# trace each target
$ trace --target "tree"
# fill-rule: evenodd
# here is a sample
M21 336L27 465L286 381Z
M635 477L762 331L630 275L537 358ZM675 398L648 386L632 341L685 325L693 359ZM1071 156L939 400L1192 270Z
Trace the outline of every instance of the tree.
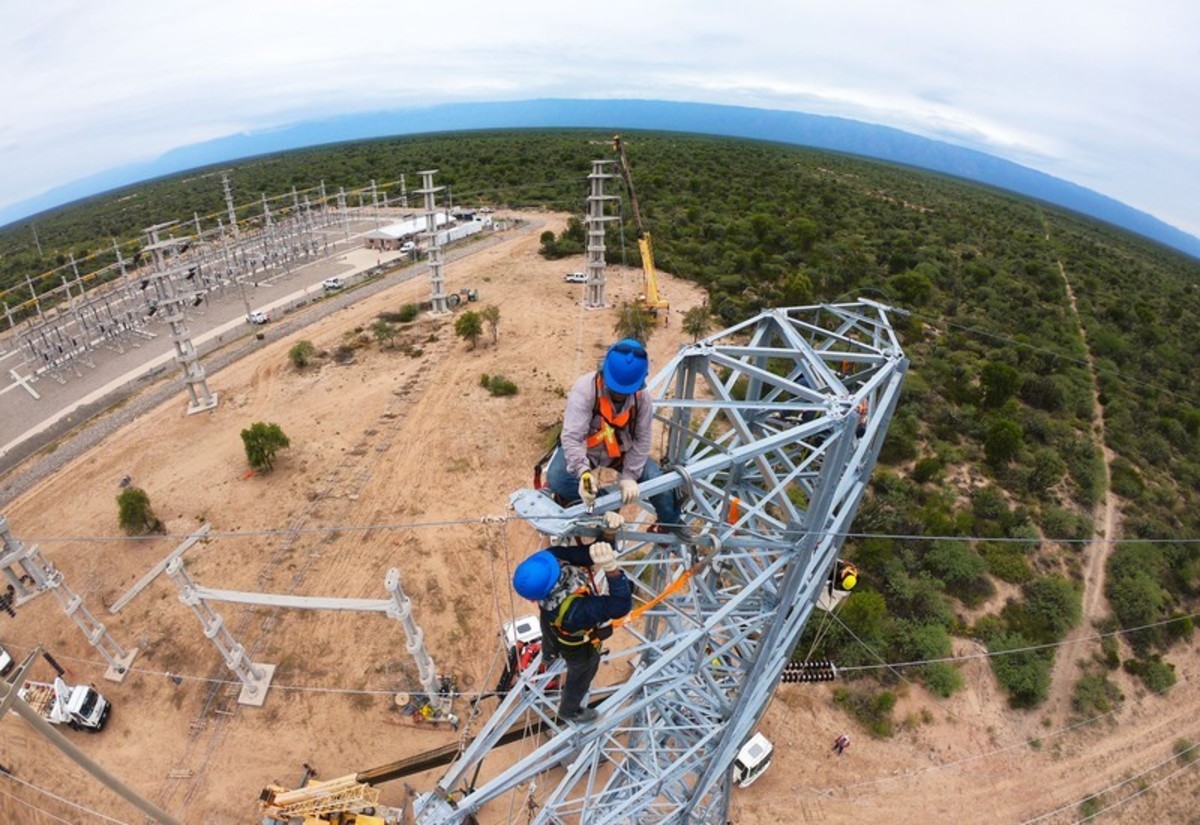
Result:
M617 320L614 326L614 332L618 338L630 338L646 344L654 329L654 319L647 310L635 304L623 302L619 311Z
M153 512L148 494L141 488L131 486L124 489L116 498L118 505L118 519L120 527L129 535L142 535L152 532L160 531L163 525Z
M472 350L476 348L478 338L483 332L482 318L478 312L468 310L460 315L455 323L455 333L459 337L469 341Z
M1021 377L1017 370L1003 363L989 362L983 368L981 372L981 383L983 390L982 406L991 409L995 409L1001 406L1018 391L1021 386Z
M376 321L372 326L372 331L377 341L383 346L392 347L399 330L395 325L383 319Z
M498 343L498 328L500 317L500 311L499 307L493 304L488 304L479 313L481 317L489 326L490 331L493 344Z
M302 340L292 347L289 351L288 356L292 363L297 369L301 369L308 365L316 353L316 349L312 342L307 340Z
M260 472L271 471L277 450L290 447L290 441L279 425L274 423L257 422L241 432L247 458L252 468Z
M694 342L705 336L712 326L712 318L707 303L688 309L684 315L682 326L684 332L692 336Z
M1023 431L1018 423L1005 419L998 419L989 425L984 442L985 457L990 464L1000 467L1006 465L1018 454L1023 442Z

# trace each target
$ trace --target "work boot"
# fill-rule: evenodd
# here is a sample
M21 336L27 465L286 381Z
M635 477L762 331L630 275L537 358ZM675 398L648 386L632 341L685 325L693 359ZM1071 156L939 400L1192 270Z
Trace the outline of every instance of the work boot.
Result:
M597 719L599 715L597 711L591 708L584 707L572 713L566 714L561 714L560 718L572 723L581 725L590 723Z
M698 536L698 532L696 528L690 525L676 524L661 524L655 523L648 528L648 532L671 536L675 536L681 544L693 544Z

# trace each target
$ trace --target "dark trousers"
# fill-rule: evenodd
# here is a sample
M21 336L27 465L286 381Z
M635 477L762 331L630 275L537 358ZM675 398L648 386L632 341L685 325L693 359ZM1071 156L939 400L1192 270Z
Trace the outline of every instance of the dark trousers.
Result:
M582 708L583 701L598 670L601 656L597 647L589 643L578 648L570 650L560 648L566 666L567 674L561 694L558 713L561 718L577 714Z
M578 490L579 478L567 472L565 453L560 446L554 453L547 469L547 486L568 506L580 501ZM679 524L681 519L680 509L673 489L650 497L649 501L654 508L658 522L669 525ZM638 483L651 480L662 475L662 470L653 459L648 458Z

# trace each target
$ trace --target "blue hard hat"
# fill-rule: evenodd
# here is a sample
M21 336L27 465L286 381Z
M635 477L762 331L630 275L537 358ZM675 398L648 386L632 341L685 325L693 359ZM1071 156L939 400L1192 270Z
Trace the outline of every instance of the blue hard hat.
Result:
M603 362L602 373L605 385L611 390L623 394L631 394L643 388L648 371L648 355L644 345L634 339L627 338L619 341L609 348Z
M554 587L560 576L560 566L556 557L548 550L541 550L519 564L513 573L513 586L517 593L524 598L533 601L538 601L546 597Z

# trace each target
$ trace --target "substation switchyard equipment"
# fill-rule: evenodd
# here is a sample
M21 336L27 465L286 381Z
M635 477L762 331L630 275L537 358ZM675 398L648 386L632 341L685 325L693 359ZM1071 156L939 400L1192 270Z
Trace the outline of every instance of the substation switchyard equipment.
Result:
M684 497L684 520L701 532L693 543L649 531L649 512L628 523L619 536L621 561L643 611L608 642L607 666L590 696L600 718L583 727L557 721L555 689L564 667L558 660L543 671L533 661L433 790L419 796L413 809L420 823L460 823L511 791L523 796L533 822L651 822L726 823L735 757L753 732L829 577L876 462L908 365L890 322L892 308L867 300L848 303L769 310L683 349L648 384L665 446L664 475L641 484L641 500L671 489ZM616 491L600 496L591 515L580 505L563 508L540 491L520 490L510 498L514 509L541 533L558 540L598 533L598 515L621 506ZM489 772L485 759L521 728L541 730L537 745L524 758Z

